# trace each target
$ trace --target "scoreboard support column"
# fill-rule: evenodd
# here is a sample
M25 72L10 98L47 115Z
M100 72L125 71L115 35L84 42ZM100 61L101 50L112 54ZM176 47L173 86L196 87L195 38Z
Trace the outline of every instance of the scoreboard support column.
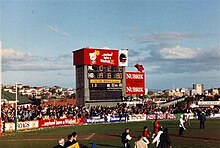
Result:
M90 101L90 93L89 86L88 71L88 66L86 65L84 65L84 92L85 90L84 97L84 102Z
M122 86L123 86L122 89L122 97L126 95L126 78L125 67L123 67L123 73Z

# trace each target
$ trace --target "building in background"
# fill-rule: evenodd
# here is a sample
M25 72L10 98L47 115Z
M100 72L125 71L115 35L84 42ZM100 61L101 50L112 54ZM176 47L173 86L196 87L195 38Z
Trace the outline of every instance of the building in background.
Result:
M195 92L197 95L201 95L204 94L204 84L193 84L193 90L195 90Z

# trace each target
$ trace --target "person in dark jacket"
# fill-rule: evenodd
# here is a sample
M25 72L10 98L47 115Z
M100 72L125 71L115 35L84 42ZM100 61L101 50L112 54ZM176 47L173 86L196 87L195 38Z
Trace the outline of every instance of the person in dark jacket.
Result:
M170 139L168 134L168 130L166 127L160 137L160 141L158 147L159 148L171 148L172 147Z
M77 136L78 138L77 132L73 132L72 135L73 137L72 144L75 144L77 141Z
M122 133L121 138L124 148L130 148L130 146L129 142L132 138L129 133L129 128L125 128L125 131Z
M68 137L68 141L65 142L64 146L67 147L71 146L73 143L73 138L72 134L69 134Z
M204 129L205 127L205 125L206 117L204 113L202 113L202 115L200 117L200 129Z

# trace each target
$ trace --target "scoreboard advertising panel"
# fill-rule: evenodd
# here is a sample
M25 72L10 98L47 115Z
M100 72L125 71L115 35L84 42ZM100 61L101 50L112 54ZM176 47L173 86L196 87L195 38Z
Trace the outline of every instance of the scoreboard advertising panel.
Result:
M96 65L113 66L127 66L128 64L128 50L119 50L105 49L87 48L83 48L83 49L75 51L74 52L74 65Z
M126 94L145 94L145 76L143 72L126 72Z

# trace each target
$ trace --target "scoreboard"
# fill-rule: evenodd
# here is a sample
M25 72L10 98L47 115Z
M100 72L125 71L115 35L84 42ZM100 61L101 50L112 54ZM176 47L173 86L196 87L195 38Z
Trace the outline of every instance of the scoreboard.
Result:
M114 103L120 101L123 94L125 94L125 68L128 64L128 50L124 49L118 50L119 49L114 49L92 48L86 47L73 51L73 63L76 67L76 95L77 105L90 105L94 103L110 102Z
M99 65L101 66L96 66L92 65L94 66L88 66L88 76L89 82L90 96L90 100L109 100L120 99L122 95L122 89L123 71L123 67L121 66L107 66Z

